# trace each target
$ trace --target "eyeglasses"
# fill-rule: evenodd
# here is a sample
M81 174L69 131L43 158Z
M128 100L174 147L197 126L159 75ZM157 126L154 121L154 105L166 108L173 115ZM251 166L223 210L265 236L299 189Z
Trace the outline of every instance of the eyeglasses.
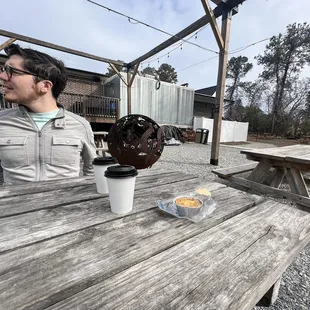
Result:
M23 70L15 68L9 65L3 65L5 66L0 66L0 72L6 72L8 79L11 79L13 74L13 73L22 74L26 74L35 76L39 77L43 79L47 79L46 78L36 74L32 73L28 71Z

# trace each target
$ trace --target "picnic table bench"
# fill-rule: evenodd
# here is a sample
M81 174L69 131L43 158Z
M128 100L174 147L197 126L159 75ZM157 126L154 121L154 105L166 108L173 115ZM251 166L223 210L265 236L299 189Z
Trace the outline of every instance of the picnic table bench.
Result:
M33 183L16 186L3 186L0 191L0 304L2 309L10 310L29 309L69 310L84 309L231 309L241 310L252 309L265 295L275 299L282 273L310 240L310 214L290 206L237 190L216 182L209 182L188 174L152 168L140 172L137 178L133 211L125 215L117 215L110 212L108 196L97 193L93 177ZM154 203L158 199L168 199L193 190L198 187L208 187L218 206L212 214L198 223L174 217L159 210Z

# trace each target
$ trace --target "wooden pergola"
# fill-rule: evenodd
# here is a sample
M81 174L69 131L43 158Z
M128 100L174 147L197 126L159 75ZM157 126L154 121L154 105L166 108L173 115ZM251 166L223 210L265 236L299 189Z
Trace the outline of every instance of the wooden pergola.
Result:
M214 114L214 122L212 144L210 164L214 165L218 165L219 159L219 148L221 129L224 96L226 75L231 21L232 15L238 13L238 6L247 0L210 0L217 5L213 11L208 0L200 0L205 11L205 15L167 40L157 46L145 54L128 63L98 56L72 49L44 41L3 30L0 29L0 35L9 38L6 42L0 45L0 51L17 40L53 49L82 57L108 63L111 67L127 86L127 99L128 114L131 114L131 87L138 70L140 63L186 37L199 29L205 25L210 23L213 32L219 48L219 62L217 82L216 100L217 108ZM127 68L127 81L125 81L117 69L115 65L119 65ZM221 32L215 19L222 16L222 23Z

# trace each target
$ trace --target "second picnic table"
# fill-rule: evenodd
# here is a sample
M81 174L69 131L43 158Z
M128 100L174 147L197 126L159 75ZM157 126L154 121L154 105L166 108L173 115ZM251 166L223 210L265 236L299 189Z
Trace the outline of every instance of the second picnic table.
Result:
M241 153L246 155L248 159L258 162L258 164L253 162L240 167L218 169L213 172L217 174L221 177L227 178L236 183L258 191L262 193L268 193L275 194L282 197L291 199L298 204L308 207L310 207L310 202L309 193L304 178L304 173L310 172L310 146L304 145L292 145L292 146L258 149L246 149L241 151ZM285 177L290 187L290 192L279 189ZM252 170L251 174L245 179L233 176L233 175Z

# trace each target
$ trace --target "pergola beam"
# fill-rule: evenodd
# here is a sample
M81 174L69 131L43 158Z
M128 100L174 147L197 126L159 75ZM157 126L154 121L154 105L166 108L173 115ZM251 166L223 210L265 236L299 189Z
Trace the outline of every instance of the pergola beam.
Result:
M118 60L114 60L102 57L97 56L87 53L72 49L68 48L58 45L44 41L29 37L10 32L0 29L0 35L5 37L14 38L14 39L33 44L45 47L64 52L82 57L99 61L107 63L110 63L123 66L126 66L127 64L123 62Z
M131 76L130 69L127 70L127 113L130 114L131 114L131 88L135 78L136 74L137 74L140 63L137 63L134 67L134 69L132 74Z
M219 29L217 24L216 19L213 12L211 6L210 8L209 0L201 0L203 6L207 16L210 22L212 29L213 32L219 48L220 50L224 48L224 43Z
M165 41L147 53L141 56L127 64L127 68L132 68L134 65L147 59L177 42L209 23L209 18L205 15L178 33L174 36ZM247 0L227 0L227 2L220 1L219 4L213 11L215 18L217 18L222 15L224 11L230 10L234 10L238 5L242 3Z
M17 40L16 38L11 38L7 40L7 41L0 45L0 51L11 45L11 44Z
M126 86L128 86L127 82L124 80L121 74L118 69L117 69L113 63L109 63L110 66L113 70L119 77L123 82Z

